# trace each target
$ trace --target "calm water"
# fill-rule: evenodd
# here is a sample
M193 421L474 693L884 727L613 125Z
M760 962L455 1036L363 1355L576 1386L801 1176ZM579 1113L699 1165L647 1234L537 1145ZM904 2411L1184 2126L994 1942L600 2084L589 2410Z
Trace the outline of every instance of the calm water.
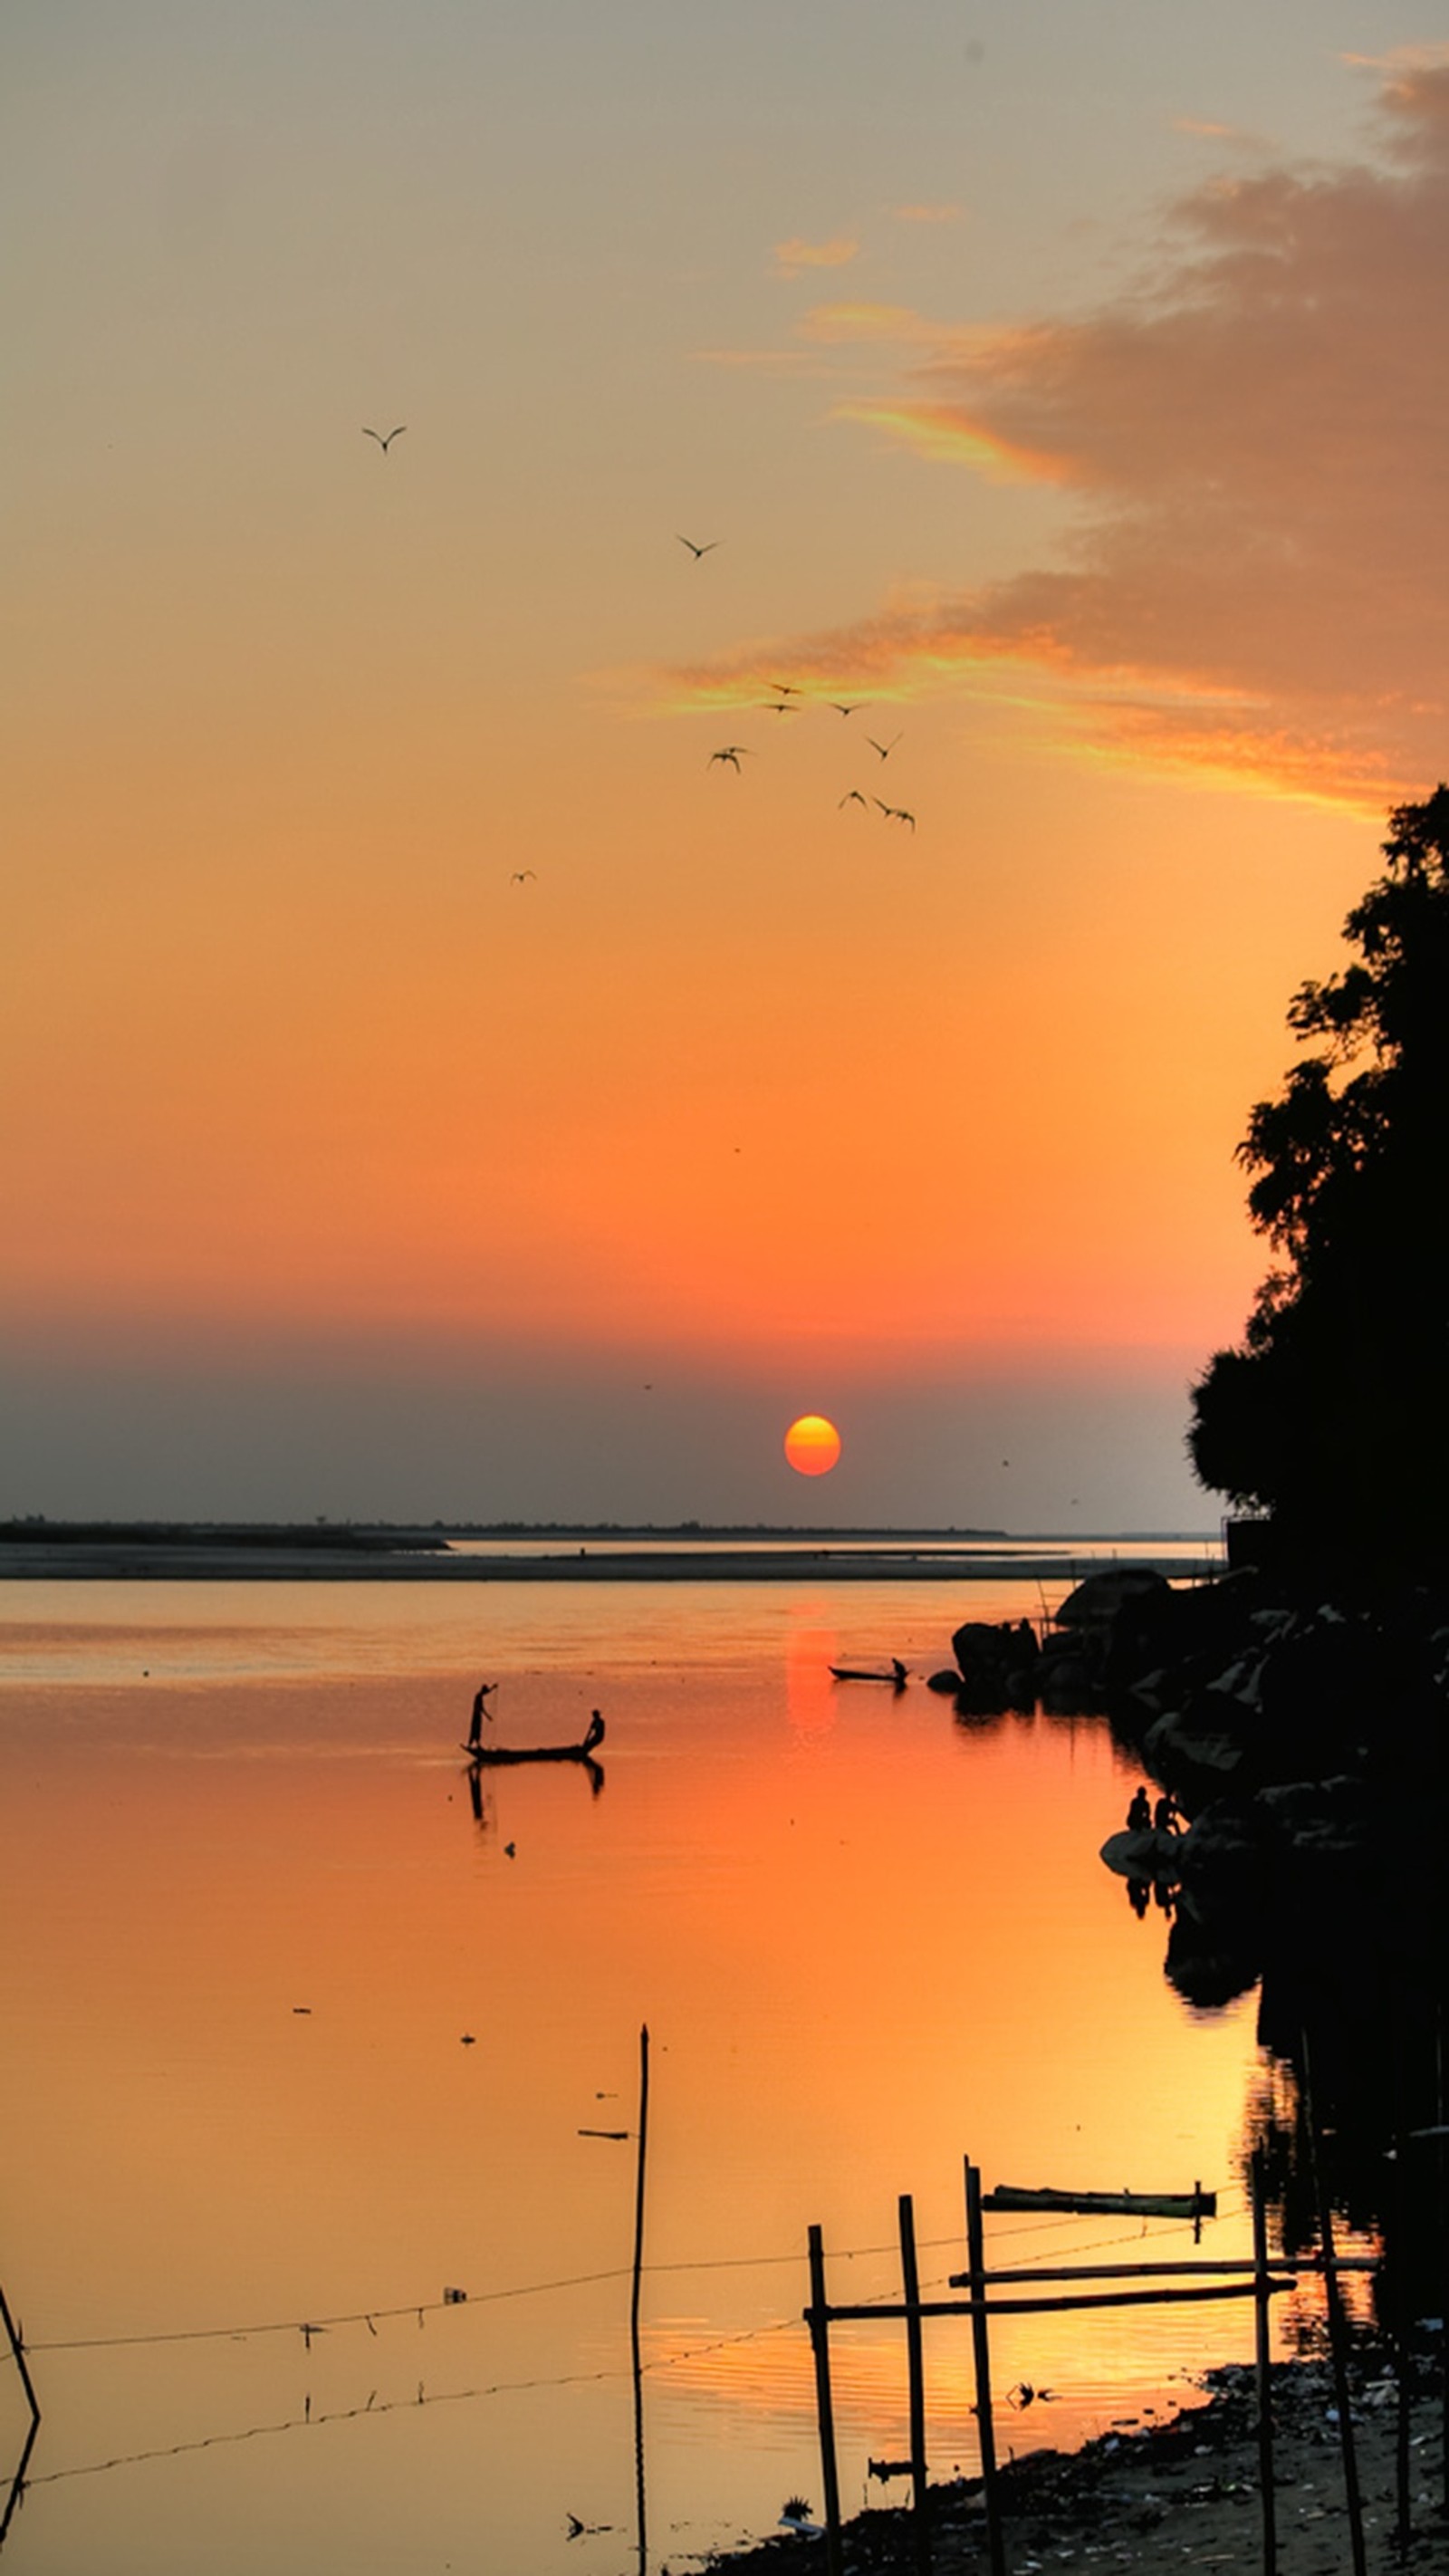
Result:
M651 2567L771 2528L787 2494L820 2499L802 2260L807 2222L823 2223L838 2297L894 2295L896 2194L914 2191L927 2281L960 2266L962 2151L994 2182L1219 2190L1213 2253L1247 2250L1237 2154L1258 2065L1251 1998L1208 2020L1190 2015L1162 1979L1163 1920L1138 1921L1096 1855L1132 1785L1101 1724L1036 1717L962 1728L934 1695L832 1685L826 1666L899 1652L918 1671L942 1662L955 1619L1035 1610L1035 1583L940 1585L549 1587L8 1585L0 1597L0 1771L8 1848L0 1984L10 2112L0 2143L0 2280L23 2320L45 2416L5 2573L502 2569L592 2576L633 2564L628 2313L634 2147L579 2131L633 2128L640 2023L653 2032L645 2333ZM1248 2350L1247 2308L1002 2324L997 2376L1057 2393L1004 2419L1004 2442L1063 2441L1173 2399L1187 2368ZM865 2502L865 2459L905 2449L905 2382L898 2328L843 2330L838 2352L844 2494ZM478 1675L497 1678L495 1733L510 1742L574 1738L596 1704L608 1721L601 1795L573 1767L493 1774L475 1815L459 1746ZM974 2466L967 2334L942 2325L928 2339L933 2470ZM989 2240L1005 2259L1064 2259L1142 2239L1134 2222L998 2218ZM0 2442L19 2447L14 2371L0 2368ZM1155 2224L1150 2251L1177 2250L1185 2232Z

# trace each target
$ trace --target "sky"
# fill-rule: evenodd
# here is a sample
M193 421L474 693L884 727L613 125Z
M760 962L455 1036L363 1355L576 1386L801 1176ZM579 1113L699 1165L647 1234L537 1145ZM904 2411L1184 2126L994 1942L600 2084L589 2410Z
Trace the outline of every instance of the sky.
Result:
M1283 1012L1299 981L1335 969L1342 915L1376 871L1386 811L1444 772L1449 29L1386 0L1184 0L781 0L453 1L16 1L0 34L0 202L17 259L5 292L3 1347L0 1513L726 1519L1065 1529L1214 1527L1183 1454L1189 1383L1212 1349L1237 1337L1266 1255L1247 1227L1235 1144L1293 1057ZM841 1427L840 1467L806 1485L782 1458L786 1424L817 1410Z

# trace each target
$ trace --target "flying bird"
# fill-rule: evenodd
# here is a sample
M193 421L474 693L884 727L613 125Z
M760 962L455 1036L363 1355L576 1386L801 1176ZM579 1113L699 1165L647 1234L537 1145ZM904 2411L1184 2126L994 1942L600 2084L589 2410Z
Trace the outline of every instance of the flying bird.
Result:
M903 736L899 731L888 744L883 745L872 737L866 737L871 747L876 750L879 755L884 761Z
M916 826L916 817L906 809L892 807L877 798L873 800L878 806L885 818L899 820L908 825L914 833Z
M847 703L833 702L828 702L834 711L846 717L859 710L861 706L869 702L859 702Z
M765 683L780 696L798 696L804 694L797 684L783 683L771 680Z
M741 756L751 756L750 746L730 745L718 749L709 756L707 766L717 763L729 763L739 772Z
M379 433L374 429L364 426L361 433L375 439L385 456L393 440L399 435L404 434L407 424L400 424L385 435Z
M801 712L802 708L790 697L784 697L775 702L762 702L766 711L780 715Z
M710 541L704 544L698 544L680 533L677 540L688 549L695 560L699 560L710 551L714 550L722 541L718 540Z
M869 801L859 790L851 789L839 800L838 811L852 801L866 808Z
M514 871L510 875L509 883L520 885L528 881L537 881L536 872L530 868Z

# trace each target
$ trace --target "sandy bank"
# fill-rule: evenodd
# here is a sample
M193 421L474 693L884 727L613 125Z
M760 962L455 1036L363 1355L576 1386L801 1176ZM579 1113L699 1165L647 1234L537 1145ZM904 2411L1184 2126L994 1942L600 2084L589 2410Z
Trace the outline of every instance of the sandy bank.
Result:
M716 1549L696 1554L640 1549L579 1548L537 1556L359 1554L315 1548L307 1550L118 1544L0 1547L0 1580L105 1580L470 1583L727 1582L1061 1582L1070 1578L1071 1563L1061 1555L960 1555L939 1551L786 1550ZM1183 1555L1152 1560L1165 1574L1186 1578L1211 1569L1203 1557Z

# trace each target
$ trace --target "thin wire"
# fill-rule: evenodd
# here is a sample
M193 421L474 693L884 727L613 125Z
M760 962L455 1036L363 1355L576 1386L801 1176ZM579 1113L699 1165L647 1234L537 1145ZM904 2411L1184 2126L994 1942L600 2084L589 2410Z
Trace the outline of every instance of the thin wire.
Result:
M400 2305L239 2325L25 2342L29 2354L136 2348L211 2340L240 2340L281 2333L319 2333L345 2325L370 2324L435 2313L465 2305L480 2306L632 2277L626 2266L541 2282L467 2294L466 2300L416 2300ZM647 2264L643 2268L647 2275L752 2269L788 2264L803 2266L804 2256L797 2252L756 2257L720 2258ZM846 2260L882 2255L898 2250L889 2245L842 2249L835 2259ZM923 2241L932 2250L959 2242L955 2236Z
M47 2472L25 2480L25 2489L105 2473L116 2468L174 2458L278 2434L435 2405L481 2400L504 2394L544 2392L566 2387L623 2380L631 2373L618 2366L551 2376L491 2383L475 2388L427 2393L377 2402L373 2396L365 2404L288 2418ZM801 2320L792 2316L644 2363L645 2377L712 2355L729 2346L747 2343L797 2327Z
M313 2334L351 2325L368 2325L433 2314L464 2305L477 2307L630 2278L629 2266L621 2266L585 2274L467 2294L467 2299L410 2301L400 2305L236 2325L25 2342L27 2354L142 2348L215 2340L241 2341L274 2334ZM645 2264L644 2273L650 2276L741 2270L803 2264L801 2253L794 2251L754 2257L714 2258ZM1076 2216L1056 2216L993 2234L994 2245L1026 2237L1054 2236L1077 2223ZM831 2260L841 2262L897 2254L898 2244L888 2243L831 2250ZM1091 2239L1086 2245L1058 2250L1093 2252L1140 2240L1147 2232L1147 2224L1117 2237ZM923 2253L961 2245L955 2233L936 2239L918 2240ZM1183 2230L1194 2221L1163 2221L1164 2232Z
M28 2354L154 2346L210 2340L241 2340L281 2333L318 2334L340 2326L384 2322L433 2313L463 2305L484 2305L631 2277L628 2266L511 2288L469 2294L465 2300L412 2301L400 2306L284 2320L249 2325L30 2342L24 2346Z

